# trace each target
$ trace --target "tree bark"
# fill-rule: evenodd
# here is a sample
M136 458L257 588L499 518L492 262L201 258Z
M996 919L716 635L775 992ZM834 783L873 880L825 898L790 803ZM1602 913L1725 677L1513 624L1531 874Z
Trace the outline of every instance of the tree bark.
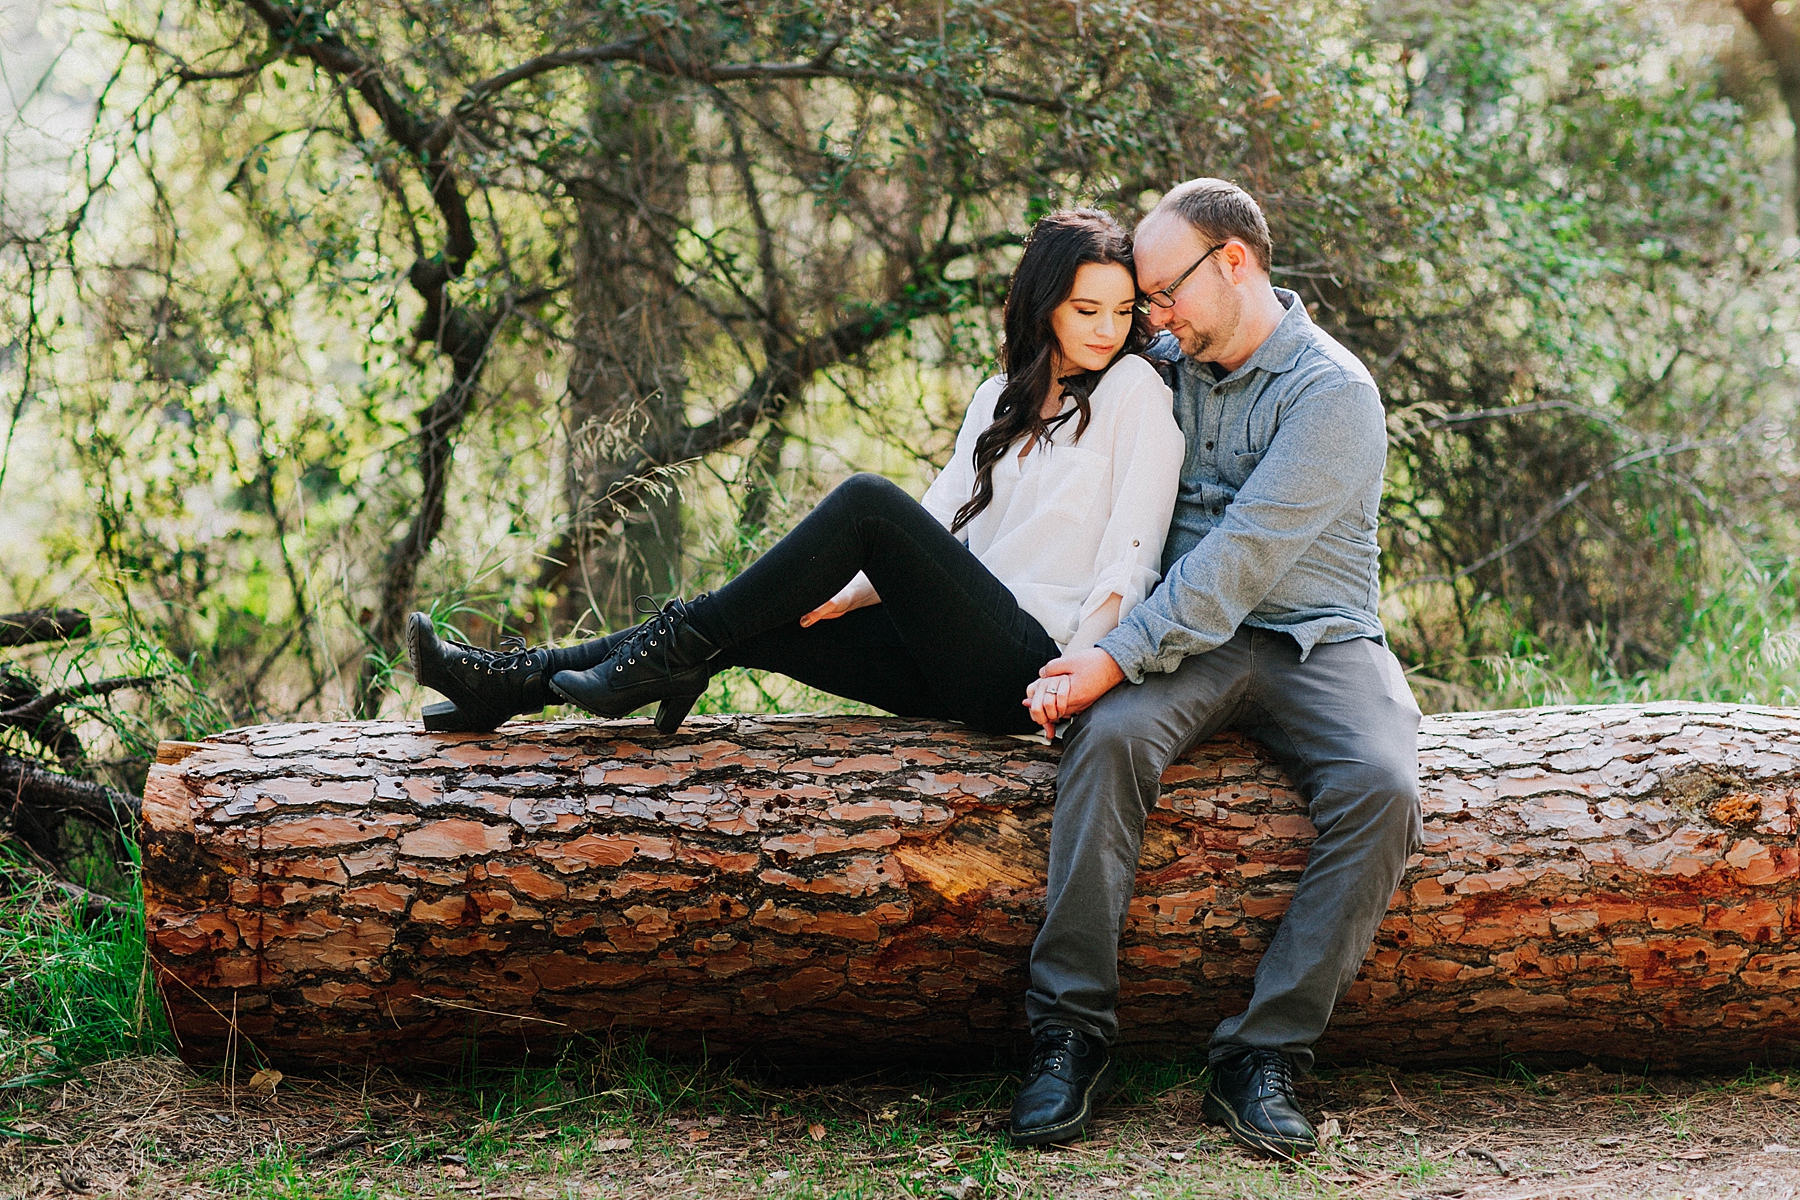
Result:
M635 487L632 465L646 444L660 444L686 425L685 269L675 251L671 233L686 221L692 101L677 83L623 75L609 66L593 71L591 123L593 173L576 199L573 354L570 363L567 492L571 535L553 557L551 578L566 585L560 616L568 623L595 616L609 629L642 620L633 607L638 594L664 598L681 585L681 504L673 478Z
M88 615L77 609L36 609L0 615L0 648L12 648L45 642L66 640L86 636L92 626Z
M508 1059L575 1033L642 1032L664 1048L800 1061L967 1055L1017 1045L1027 957L1041 909L1058 748L910 719L741 716L692 719L682 734L662 739L643 722L516 724L492 735L426 735L410 723L269 726L164 746L145 793L145 884L150 952L184 1057L216 1062L233 1035L276 1063ZM1787 1053L1800 1035L1800 907L1800 711L1669 704L1429 716L1421 738L1426 835L1358 979L1340 1004L1320 1056L1411 1065L1582 1060L1675 1067L1736 1066ZM1167 771L1149 826L1121 958L1122 1021L1130 1043L1159 1051L1200 1049L1215 1021L1239 1009L1306 859L1313 830L1290 782L1255 745L1233 734L1202 745Z
M1733 0L1737 7L1753 31L1775 70L1777 88L1796 131L1800 133L1800 31L1796 31L1791 18L1775 12L1774 0ZM1790 202L1796 213L1797 227L1800 227L1800 140L1789 144L1795 177Z

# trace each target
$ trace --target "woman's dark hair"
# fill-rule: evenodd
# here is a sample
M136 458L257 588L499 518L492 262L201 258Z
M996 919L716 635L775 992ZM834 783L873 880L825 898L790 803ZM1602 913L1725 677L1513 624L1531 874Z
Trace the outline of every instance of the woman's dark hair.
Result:
M1090 397L1105 371L1086 371L1059 379L1063 397L1073 396L1077 407L1047 420L1040 415L1043 402L1052 385L1057 342L1051 323L1052 312L1070 296L1078 268L1086 264L1117 264L1134 274L1129 234L1109 215L1094 208L1051 211L1034 225L1012 277L1004 309L1004 339L999 360L1006 380L996 404L992 423L977 439L973 457L977 475L974 495L956 512L951 531L957 532L992 503L994 466L1023 437L1046 438L1071 417L1078 417L1076 440L1085 433L1091 419ZM1134 311L1130 329L1117 357L1142 350L1153 336L1145 314Z

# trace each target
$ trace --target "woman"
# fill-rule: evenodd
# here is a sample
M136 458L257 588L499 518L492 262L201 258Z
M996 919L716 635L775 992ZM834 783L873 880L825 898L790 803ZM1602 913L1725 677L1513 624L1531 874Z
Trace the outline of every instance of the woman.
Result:
M574 648L493 654L436 640L422 614L409 624L409 649L419 680L456 701L438 708L438 728L485 728L538 705L544 688L600 716L617 717L658 700L657 729L673 733L716 671L732 665L772 671L903 716L950 718L990 732L1022 733L1034 726L1020 699L1044 663L1069 649L1092 646L1155 586L1184 450L1167 387L1139 351L1149 334L1138 307L1127 234L1104 212L1077 208L1050 213L1035 225L1015 270L1005 307L1004 375L986 381L974 395L949 465L918 502L879 475L856 475L831 492L795 529L718 592L670 603L635 629Z

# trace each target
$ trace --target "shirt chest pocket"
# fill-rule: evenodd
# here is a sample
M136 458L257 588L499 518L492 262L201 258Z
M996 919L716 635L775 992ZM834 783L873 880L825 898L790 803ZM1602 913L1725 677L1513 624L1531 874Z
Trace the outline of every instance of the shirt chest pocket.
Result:
M1054 516L1058 522L1086 523L1107 497L1109 459L1104 455L1072 445L1053 446L1038 466L1037 510L1046 516Z
M1235 415L1235 420L1228 420L1222 456L1219 465L1222 481L1234 489L1241 488L1262 460L1274 435L1274 405L1253 401Z

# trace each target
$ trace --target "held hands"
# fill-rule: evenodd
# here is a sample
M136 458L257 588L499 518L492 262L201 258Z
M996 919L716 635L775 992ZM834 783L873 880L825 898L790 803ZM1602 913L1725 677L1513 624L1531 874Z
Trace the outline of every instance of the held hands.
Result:
M1045 664L1040 670L1040 678L1029 684L1023 704L1029 708L1032 720L1043 728L1046 739L1054 738L1057 723L1070 718L1084 710L1125 678L1117 663L1102 649L1090 647L1071 651Z
M865 573L860 572L829 601L801 617L799 622L802 627L809 627L822 620L834 619L856 609L881 603L880 598Z

